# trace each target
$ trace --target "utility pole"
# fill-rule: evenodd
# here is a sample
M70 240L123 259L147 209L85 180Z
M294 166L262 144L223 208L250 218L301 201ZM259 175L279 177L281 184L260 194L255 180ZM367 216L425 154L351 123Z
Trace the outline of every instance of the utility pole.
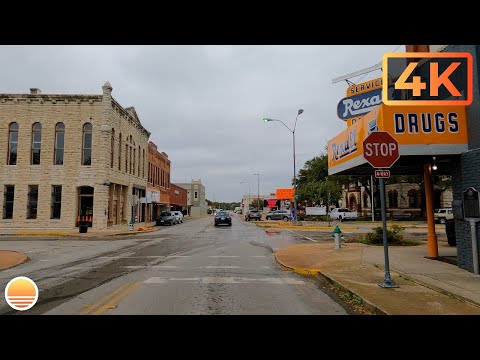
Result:
M260 176L259 172L255 174L252 175L257 175L257 210L259 210L259 204L260 206L259 199L259 174Z

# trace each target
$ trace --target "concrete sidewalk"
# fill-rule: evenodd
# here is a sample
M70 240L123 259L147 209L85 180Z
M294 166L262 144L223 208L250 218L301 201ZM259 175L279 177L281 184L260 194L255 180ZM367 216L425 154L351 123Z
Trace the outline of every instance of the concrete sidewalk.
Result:
M377 313L401 315L406 314L429 314L433 315L448 314L480 314L480 277L451 264L426 258L427 250L425 244L414 246L389 246L391 276L400 288L387 289L377 286L384 279L384 254L383 246L376 246L353 243L342 244L341 249L335 251L333 242L295 245L279 249L274 254L279 263L300 273L314 274L343 289L359 297L366 306ZM453 256L457 250L444 243L439 243L439 256Z

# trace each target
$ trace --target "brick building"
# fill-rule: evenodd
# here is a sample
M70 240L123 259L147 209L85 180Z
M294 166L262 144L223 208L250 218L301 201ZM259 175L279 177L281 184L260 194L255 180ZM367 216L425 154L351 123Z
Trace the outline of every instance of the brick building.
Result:
M140 197L145 196L148 162L148 139L150 134L142 125L133 107L124 108L112 98L112 86L107 81L102 88L103 93L98 95L42 94L39 89L32 88L29 94L0 94L0 198L2 202L0 209L0 228L39 228L68 229L78 226L78 220L84 220L96 229L102 229L119 224L126 224L132 217L138 221L142 220L142 208L133 195Z
M167 154L164 152L158 152L157 145L150 141L148 145L148 169L147 192L147 219L154 221L159 216L161 212L170 210L170 161Z
M187 190L177 185L172 183L171 185L170 183L170 202L171 210L176 211L180 211L185 215L187 215L188 208L187 205Z

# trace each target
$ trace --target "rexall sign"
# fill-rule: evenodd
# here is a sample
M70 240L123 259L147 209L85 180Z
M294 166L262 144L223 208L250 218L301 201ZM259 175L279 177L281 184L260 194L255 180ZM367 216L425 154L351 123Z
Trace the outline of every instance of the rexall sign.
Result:
M371 111L375 107L382 103L382 89L378 89L373 91L356 95L354 96L344 98L338 103L337 108L337 114L340 119L345 120L363 115Z

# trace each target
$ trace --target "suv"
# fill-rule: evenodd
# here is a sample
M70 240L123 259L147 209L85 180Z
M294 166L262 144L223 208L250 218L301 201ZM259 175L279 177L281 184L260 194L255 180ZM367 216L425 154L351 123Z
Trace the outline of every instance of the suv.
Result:
M266 214L266 219L269 220L282 220L286 221L291 220L291 214L289 210L275 210L277 211L273 211Z
M171 211L171 212L175 217L177 221L177 223L183 223L183 213L180 211Z
M453 219L454 217L452 208L444 208L442 209L436 209L434 214L435 222L437 222L441 224L445 224L447 219Z
M245 221L249 221L254 220L261 221L262 214L261 210L251 209L245 215Z

